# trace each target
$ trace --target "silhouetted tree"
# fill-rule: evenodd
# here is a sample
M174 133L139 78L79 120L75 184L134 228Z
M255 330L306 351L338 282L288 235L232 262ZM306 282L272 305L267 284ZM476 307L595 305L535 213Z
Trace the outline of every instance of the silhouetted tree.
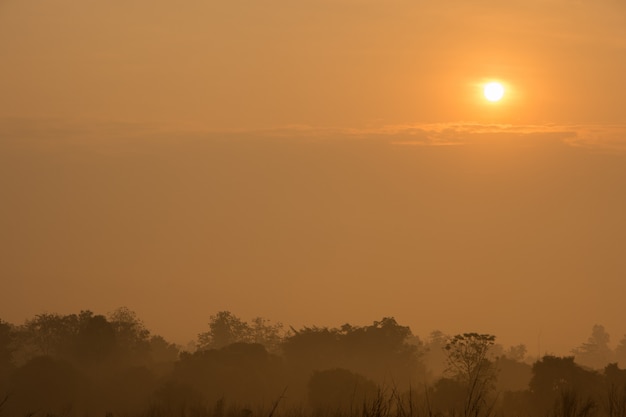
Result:
M150 332L139 318L135 312L125 307L121 307L108 314L108 320L115 333L116 348L119 361L134 365L142 365L148 363L149 342Z
M326 327L321 328L317 327L305 327L299 330L294 329L293 334L286 337L282 345L282 350L289 366L293 368L301 369L308 373L309 371L340 367L342 361L340 343L340 334L338 329L330 329Z
M507 355L496 359L494 364L497 371L496 389L500 392L513 391L522 391L528 389L529 383L532 377L532 366L526 363L511 359Z
M466 391L463 414L466 417L476 417L490 413L491 407L488 403L488 394L492 390L496 377L495 368L488 356L490 348L495 344L495 336L487 334L469 333L453 336L445 346L448 357L448 372L465 385Z
M603 325L594 325L592 329L592 334L588 339L588 341L577 348L573 350L576 362L594 369L603 369L607 364L613 360L613 352L609 346L610 338Z
M519 362L525 361L526 352L527 354L527 349L526 345L522 344L511 346L505 352L504 356L509 359Z
M66 358L71 355L74 338L78 331L78 317L74 315L63 316L56 314L45 313L37 315L32 319L27 320L24 325L20 326L18 330L21 347L22 361L27 361L34 357L42 355L47 355L59 358Z
M242 342L246 343L252 341L252 330L247 323L228 311L220 311L215 315L211 315L209 323L209 331L198 335L198 349L202 350L207 349L218 349L234 343L238 343Z
M448 366L447 363L447 357L445 347L450 337L439 330L436 330L431 332L429 337L424 347L423 361L427 369L427 380L433 381L441 377L444 373Z
M214 402L223 397L236 402L268 402L275 399L285 387L285 382L283 376L282 362L279 357L268 353L261 344L234 343L220 349L199 350L193 353L181 353L181 359L177 362L169 380L176 384L188 384L191 389L200 393L206 401Z
M511 346L506 350L503 346L499 344L495 344L491 350L491 355L494 357L505 357L515 361L522 362L525 358L527 351L526 345L522 344Z
M174 344L170 343L161 336L156 335L149 338L149 346L151 359L156 363L164 364L165 363L173 363L178 359L180 352L179 348Z
M498 415L558 417L592 417L592 413L604 413L598 417L626 417L626 371L613 364L605 366L603 374L578 365L573 358L544 357L530 368L524 361L525 345L506 348L495 344L495 336L468 332L451 338L434 331L425 345L405 327L389 316L365 326L344 325L339 328L306 327L284 335L282 325L258 317L247 323L227 311L211 316L208 332L199 335L204 347L192 353L180 353L177 346L156 335L152 336L134 312L122 307L106 317L89 311L66 315L40 314L17 327L0 320L0 413L9 416L36 412L40 415L102 415L110 411L117 415L190 415L221 417L248 417L250 411L230 410L233 404L272 406L287 385L291 406L308 398L315 412L352 411L366 416L377 415L389 416L392 409L401 417L408 417L404 404L415 404L416 395L433 415L487 417L495 404L494 387L500 391ZM406 388L420 386L424 378L423 356L433 363L446 359L447 375L418 393ZM576 349L580 356L608 350L608 335L601 326L595 326L589 342ZM376 383L393 387L394 405L374 387ZM373 402L370 408L362 407L369 397Z
M83 311L80 315L80 325L78 333L76 337L75 348L77 357L84 362L91 364L104 361L106 359L110 358L116 347L116 336L114 327L103 315L94 315L89 311Z
M342 350L340 344L340 335L338 329L330 329L326 327L305 327L298 330L292 329L292 333L287 336L282 343L281 348L290 379L290 394L305 398L307 391L307 383L313 371L317 371L345 367Z
M379 321L374 321L372 325L360 327L344 325L339 333L340 348L344 355L344 363L347 368L364 375L381 383L394 384L397 388L408 389L411 384L417 384L417 378L424 379L425 371L420 358L422 352L419 345L408 342L414 339L409 327L400 325L393 317L386 317Z
M251 342L261 344L271 353L279 353L281 344L285 333L282 322L272 323L268 320L261 317L257 317L252 320L252 324L249 325L251 336Z
M545 356L533 365L533 375L529 384L533 413L537 415L543 415L563 401L570 401L573 399L562 393L585 393L589 398L596 399L600 398L603 384L598 373L586 370L576 364L573 357L565 357Z

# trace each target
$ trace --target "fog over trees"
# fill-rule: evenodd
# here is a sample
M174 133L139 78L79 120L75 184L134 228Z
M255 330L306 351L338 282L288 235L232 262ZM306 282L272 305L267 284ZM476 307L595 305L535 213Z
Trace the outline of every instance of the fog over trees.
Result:
M525 345L505 346L497 344L497 335L473 333L450 335L435 330L424 340L389 316L366 326L343 325L337 328L319 327L292 328L258 317L247 322L229 311L220 311L208 319L206 331L198 334L194 346L178 346L151 332L134 312L125 307L104 315L88 311L65 315L44 313L16 325L0 320L0 416L191 416L236 417L287 415L337 416L452 417L528 416L567 417L626 417L626 341L626 335L613 350L607 329L600 325L593 326L589 339L572 349L572 356L528 357Z

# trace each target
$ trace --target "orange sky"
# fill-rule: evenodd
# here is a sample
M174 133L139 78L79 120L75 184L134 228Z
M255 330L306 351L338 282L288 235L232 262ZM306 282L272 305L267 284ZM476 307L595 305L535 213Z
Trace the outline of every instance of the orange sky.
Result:
M347 321L361 325L391 315L424 337L430 330L492 332L505 344L525 342L533 354L540 334L541 349L562 354L586 339L594 323L604 324L616 343L625 333L623 296L626 292L626 192L626 4L616 0L445 1L373 0L164 1L0 0L0 275L4 283L0 298L0 318L17 323L41 311L68 313L87 308L104 313L124 304L137 311L152 330L183 343L205 330L209 315L226 308L247 320L257 314L289 324L339 325ZM484 101L480 85L495 78L508 87L503 101L495 104Z

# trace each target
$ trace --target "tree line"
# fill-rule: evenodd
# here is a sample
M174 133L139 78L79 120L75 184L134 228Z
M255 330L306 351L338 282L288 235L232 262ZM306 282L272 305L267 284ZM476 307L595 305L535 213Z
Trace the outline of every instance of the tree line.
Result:
M262 318L245 321L225 310L210 317L207 331L199 334L194 347L184 349L149 331L135 313L127 308L120 308L106 315L85 311L70 315L40 314L20 325L0 321L0 416L40 415L45 416L175 416L248 417L253 414L344 415L411 417L488 417L493 416L606 417L626 417L626 372L619 367L626 342L622 341L615 350L610 350L608 334L602 326L594 326L589 340L573 350L573 356L528 358L524 344L505 348L497 343L495 335L474 333L448 335L436 330L424 341L393 318L386 317L365 326L315 327L289 328Z

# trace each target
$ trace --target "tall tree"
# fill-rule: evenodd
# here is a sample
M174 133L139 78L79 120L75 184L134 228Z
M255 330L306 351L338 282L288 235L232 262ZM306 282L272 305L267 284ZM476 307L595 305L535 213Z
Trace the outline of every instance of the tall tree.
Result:
M595 369L603 369L607 364L613 360L614 354L609 346L610 338L603 325L594 325L592 329L592 333L588 340L577 348L573 350L576 362L582 365Z
M285 338L282 344L282 351L289 366L292 371L302 372L309 375L312 370L317 370L338 367L342 367L343 363L342 358L343 354L340 345L341 332L337 329L313 327L305 327L299 330L296 330L292 328L293 332Z
M280 345L285 334L284 328L282 323L272 323L266 319L261 317L257 317L252 320L252 324L249 326L251 335L252 342L264 345L269 352L277 354L280 349Z
M448 364L448 372L465 385L466 389L466 395L463 413L464 417L478 417L490 414L492 408L488 403L488 395L493 388L496 376L495 367L489 357L490 348L495 344L495 336L487 334L469 333L464 333L451 338L446 345Z
M82 311L79 316L80 320L80 327L76 338L75 349L77 358L87 363L91 363L104 360L112 354L116 346L116 339L115 330L112 324L103 315L95 315L89 311Z
M27 320L24 325L20 326L18 330L18 336L20 339L21 345L20 360L24 362L36 356L51 356L59 358L62 357L66 358L72 355L73 343L78 330L79 319L75 314L63 316L58 314L45 313L37 315L32 319Z
M430 334L424 347L424 353L423 358L427 371L427 379L433 382L440 378L445 373L447 366L447 357L445 347L449 339L449 336L438 330L433 330Z
M409 327L400 325L393 317L386 317L379 321L374 321L372 325L360 327L345 325L340 333L340 340L348 368L369 378L384 383L393 384L399 387L408 387L424 380L425 370L421 361L422 347L420 340L414 338ZM414 343L409 343L410 339Z
M346 324L338 328L328 328L308 327L298 330L292 329L293 333L286 337L282 345L282 351L291 371L296 374L309 376L313 371L337 368L342 368L362 375L379 383L390 385L403 389L424 380L424 370L421 360L421 345L409 342L412 337L410 329L406 326L399 325L393 317L387 317L368 326L354 326Z
M145 327L144 323L140 320L135 312L126 307L121 307L108 314L108 320L114 331L117 350L121 360L144 364L148 359L150 331Z
M233 343L242 342L253 342L252 330L247 323L229 311L221 311L216 314L211 316L209 322L209 331L202 333L198 335L198 347L200 350L213 349L218 349L229 345Z
M586 399L599 398L599 390L603 390L601 378L597 372L587 370L576 364L573 357L565 357L545 356L539 361L535 362L532 369L532 377L529 384L531 405L534 415L545 415L559 403L565 400L575 400L568 396L568 393L585 393Z

